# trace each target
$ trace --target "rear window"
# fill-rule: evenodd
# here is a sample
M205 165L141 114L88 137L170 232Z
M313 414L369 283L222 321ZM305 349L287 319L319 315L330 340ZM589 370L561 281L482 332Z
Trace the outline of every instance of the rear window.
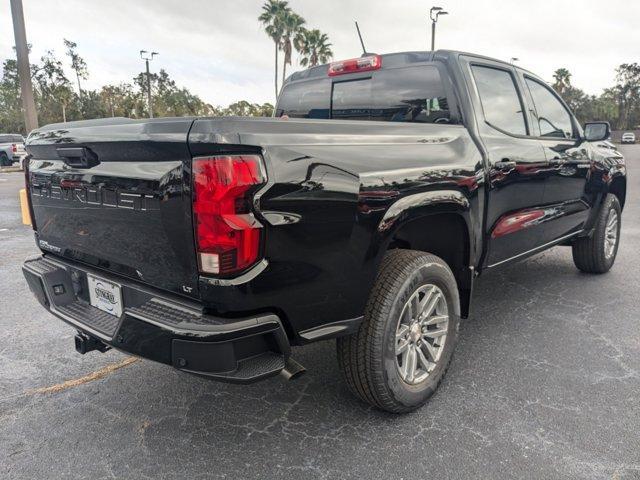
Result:
M287 115L292 118L313 118L430 123L451 123L450 107L439 71L435 66L415 66L376 71L369 77L354 79L335 77L294 83L284 88L278 103L276 116Z
M1 135L0 133L0 143L23 143L24 141L23 137L19 135Z
M286 115L292 118L305 118L326 119L330 118L331 79L326 78L325 79L305 81L288 85L283 90L278 101L276 112L276 116Z

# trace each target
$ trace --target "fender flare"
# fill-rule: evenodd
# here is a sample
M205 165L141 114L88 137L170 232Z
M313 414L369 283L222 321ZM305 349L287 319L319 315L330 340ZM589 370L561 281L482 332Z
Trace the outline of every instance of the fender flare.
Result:
M387 210L377 227L376 234L386 247L395 233L407 223L420 218L440 213L452 213L461 215L470 233L470 202L462 193L456 190L438 190L436 191L427 191L405 196L393 203Z
M375 258L375 271L377 271L384 255L396 233L408 223L434 215L441 214L453 214L459 216L463 221L467 230L467 239L469 250L469 263L463 271L454 272L458 285L463 319L467 318L470 312L470 305L475 271L472 260L476 254L473 250L477 247L472 240L473 230L470 201L464 194L456 190L438 190L417 193L400 198L390 206L378 224L372 242L370 251Z
M602 185L600 189L598 189L594 203L590 213L584 225L584 234L579 236L592 236L596 220L605 198L608 193L611 193L611 188L614 182L621 178L625 183L625 191L626 189L626 185L627 177L625 168L616 167L618 168L611 168L606 176L606 181L600 185ZM624 207L623 203L621 201L621 207Z

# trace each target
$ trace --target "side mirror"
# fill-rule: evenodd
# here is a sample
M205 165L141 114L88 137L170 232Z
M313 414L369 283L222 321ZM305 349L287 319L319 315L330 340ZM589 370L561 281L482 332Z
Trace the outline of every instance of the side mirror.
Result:
M586 140L591 142L607 140L611 134L611 128L609 122L589 122L585 124L584 132Z

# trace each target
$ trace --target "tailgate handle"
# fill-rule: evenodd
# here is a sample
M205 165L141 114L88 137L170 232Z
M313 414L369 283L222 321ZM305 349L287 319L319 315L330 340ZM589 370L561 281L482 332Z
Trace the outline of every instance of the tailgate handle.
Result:
M73 167L82 168L90 168L99 164L98 156L90 149L87 147L62 147L56 149L58 156L63 159L66 164Z

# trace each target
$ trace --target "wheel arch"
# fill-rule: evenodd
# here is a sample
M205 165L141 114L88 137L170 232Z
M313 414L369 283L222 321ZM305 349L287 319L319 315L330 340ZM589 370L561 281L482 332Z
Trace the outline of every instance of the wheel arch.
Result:
M459 191L438 191L436 192L425 192L403 198L391 206L378 226L378 233L384 234L380 252L380 260L387 251L394 249L408 249L427 252L442 258L450 267L457 282L460 297L461 315L465 319L469 315L474 274L472 252L475 246L471 238L470 211L469 200Z
M618 175L612 179L608 189L609 193L613 194L617 197L621 207L623 210L625 205L627 185L626 176Z

